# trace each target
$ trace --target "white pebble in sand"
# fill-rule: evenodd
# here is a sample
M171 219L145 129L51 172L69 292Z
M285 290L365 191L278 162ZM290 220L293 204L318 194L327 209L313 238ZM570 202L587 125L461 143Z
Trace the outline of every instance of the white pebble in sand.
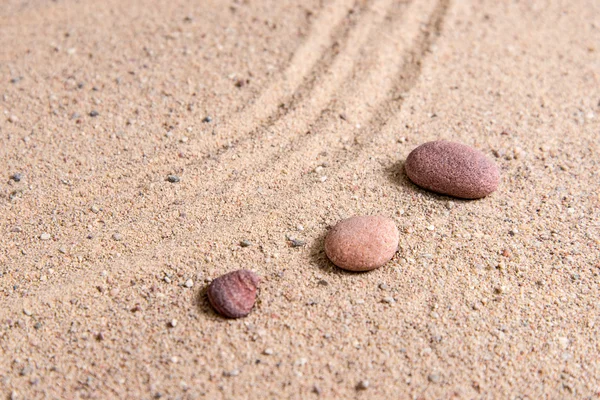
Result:
M51 239L51 235L47 233L43 233L40 235L40 239L46 241Z

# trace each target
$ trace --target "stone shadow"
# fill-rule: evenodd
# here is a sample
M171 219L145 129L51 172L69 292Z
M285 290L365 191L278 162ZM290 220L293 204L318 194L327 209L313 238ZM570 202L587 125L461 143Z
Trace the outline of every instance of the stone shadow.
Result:
M193 304L197 309L201 313L210 318L214 320L228 320L229 318L224 317L217 313L209 302L207 293L209 284L205 284L193 297Z

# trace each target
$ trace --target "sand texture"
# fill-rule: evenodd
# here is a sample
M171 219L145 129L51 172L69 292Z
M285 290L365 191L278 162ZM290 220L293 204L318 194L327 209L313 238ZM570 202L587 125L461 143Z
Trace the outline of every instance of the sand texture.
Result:
M0 399L518 399L598 399L600 394L600 4L595 0L370 0L238 1L138 0L2 0L0 6ZM442 138L476 148L498 163L502 177L497 192L477 201L459 200L421 190L407 179L402 163L417 145ZM349 273L333 266L324 255L323 240L330 226L353 215L383 215L394 219L400 231L399 251L386 266L367 273ZM236 269L250 269L262 277L255 307L247 317L230 321L214 313L205 291L211 279Z

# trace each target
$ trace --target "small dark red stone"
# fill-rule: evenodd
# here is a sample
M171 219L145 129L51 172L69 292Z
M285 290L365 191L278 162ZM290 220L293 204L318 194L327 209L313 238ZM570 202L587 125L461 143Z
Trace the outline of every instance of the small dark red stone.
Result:
M237 270L221 276L212 281L208 288L208 298L211 304L219 314L231 318L236 318L243 317L249 314L255 303L257 290L260 279L254 272L247 270Z

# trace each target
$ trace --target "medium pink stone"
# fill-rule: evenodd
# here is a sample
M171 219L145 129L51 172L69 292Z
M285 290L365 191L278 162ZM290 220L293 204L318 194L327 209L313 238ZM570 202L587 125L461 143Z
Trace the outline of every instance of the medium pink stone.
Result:
M227 317L234 318L244 317L249 314L255 303L257 290L260 279L254 272L247 270L237 270L221 276L212 281L208 288L208 299L217 312Z
M381 216L355 216L339 222L328 232L324 245L326 254L331 261L340 268L352 271L367 271L379 268L391 260L398 248L399 234L397 227L391 219Z
M485 197L497 189L500 179L500 173L496 164L481 152L463 144L447 141L434 141L423 144L412 151L407 158L405 164L405 170L410 180L417 185L425 189L438 193L466 199L475 199Z

